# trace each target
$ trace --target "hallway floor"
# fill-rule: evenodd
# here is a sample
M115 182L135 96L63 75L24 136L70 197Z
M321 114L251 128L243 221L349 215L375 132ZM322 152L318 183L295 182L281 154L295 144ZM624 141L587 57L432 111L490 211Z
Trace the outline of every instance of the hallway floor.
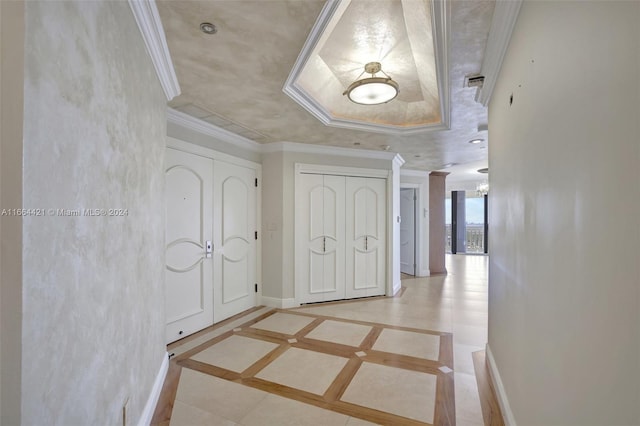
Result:
M258 308L170 346L168 351L175 354L154 422L160 424L185 425L299 425L432 424L482 425L483 421L471 353L484 349L487 338L487 256L447 255L448 275L425 278L402 277L403 290L396 297L314 305L288 310Z

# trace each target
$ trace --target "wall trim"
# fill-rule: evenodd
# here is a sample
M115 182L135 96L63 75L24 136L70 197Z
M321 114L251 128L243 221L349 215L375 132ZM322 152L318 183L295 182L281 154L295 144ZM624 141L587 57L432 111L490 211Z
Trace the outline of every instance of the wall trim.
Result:
M346 157L352 157L374 159L392 160L396 154L392 152L384 151L365 150L359 149L340 147L320 145L291 142L276 142L262 145L261 153L282 152L290 152L305 153L327 155L336 155Z
M402 169L401 167L400 171L400 175L402 176L409 177L418 177L426 179L428 179L429 173L428 171L417 170L409 169Z
M392 292L391 296L394 296L400 291L401 287L401 281L398 281L393 284Z
M261 299L261 304L265 306L274 308L287 309L301 306L296 302L294 298L287 298L285 299L262 296Z
M366 150L342 147L331 146L290 142L286 141L261 144L216 126L207 122L171 108L167 108L167 121L171 123L229 144L235 147L239 147L255 153L289 152L313 154L372 159L378 159L398 162L401 166L405 161L399 154L387 151Z
M499 75L500 71L523 0L512 0L508 1L496 1L495 7L487 42L480 74L485 77L483 86L476 91L476 101L480 103L484 106L488 105Z
M399 154L395 154L392 160L393 161L393 165L399 167L397 168L401 168L405 163L405 161L403 157L398 153Z
M297 180L299 174L311 173L314 174L336 174L342 176L353 176L364 177L383 178L385 179L389 177L390 173L389 169L375 169L352 167L335 166L314 164L295 163L294 168Z
M153 64L161 85L168 101L179 95L181 91L166 40L165 34L155 0L127 0L132 11Z
M137 426L146 426L150 424L165 380L169 365L169 356L167 352L164 352L162 362L149 396Z
M430 275L430 270L428 269L421 269L418 273L417 277L429 277Z
M167 136L167 142L166 147L171 148L212 159L222 161L240 166L261 170L262 166L260 163L255 162L218 151L213 148L205 147L198 145L169 136Z
M496 364L488 343L486 344L486 357L489 369L489 376L496 392L497 399L502 412L504 421L507 426L516 426L515 418L509 404L507 396Z
M167 110L167 121L185 128L214 138L232 145L236 147L240 147L248 150L252 152L262 152L262 145L256 142L216 126L212 124L186 114L169 107Z
M434 0L431 3L434 45L436 60L437 81L439 86L441 114L442 120L441 127L448 131L451 127L451 85L449 79L449 56L448 58L450 36L451 18L451 0Z

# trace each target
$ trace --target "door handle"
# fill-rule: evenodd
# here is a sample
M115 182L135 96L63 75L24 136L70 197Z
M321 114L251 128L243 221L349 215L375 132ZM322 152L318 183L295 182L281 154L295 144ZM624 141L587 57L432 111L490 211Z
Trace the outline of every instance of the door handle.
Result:
M323 253L326 252L326 237L323 237Z
M205 257L207 258L211 258L212 256L213 245L211 240L207 240L206 242L205 251Z
M369 250L368 249L368 236L365 236L365 251Z

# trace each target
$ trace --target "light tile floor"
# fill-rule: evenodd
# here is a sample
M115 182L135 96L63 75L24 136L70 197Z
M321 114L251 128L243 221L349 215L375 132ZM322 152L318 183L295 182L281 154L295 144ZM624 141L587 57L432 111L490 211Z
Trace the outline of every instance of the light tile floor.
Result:
M482 425L482 417L471 355L474 351L483 350L487 337L487 258L483 256L447 256L448 276L402 279L406 291L402 297L365 300L342 304L316 305L295 309L300 312L346 319L453 333L456 425ZM171 425L366 425L372 423L188 369L183 367L171 418ZM353 378L343 397L359 404L426 422L433 419L432 403L425 409L416 409L424 405L424 398L412 402L410 397L393 401L396 393L388 391L396 388L406 395L423 392L430 399L434 392L427 389L435 386L435 376L407 371L365 362ZM292 347L255 376L272 374L275 381L297 380L295 374L288 374L287 369L300 372L300 366L311 364L335 373L346 359L328 355L315 359L319 354ZM370 326L327 320L310 332L306 337L354 346L365 338ZM238 371L255 360L258 355L246 355L244 348L256 346L258 352L268 351L268 342L248 342L246 337L233 335L239 348L237 360L213 356L223 341L196 355L217 363L223 363L227 369ZM311 323L314 319L279 312L253 324L252 328L293 335ZM428 338L405 345L402 334L388 333L388 339L412 356L433 357L435 343ZM320 380L310 385L304 380L295 386L310 386L309 392L321 393L329 385ZM377 389L373 377L389 377L387 385ZM362 395L370 391L383 398L378 401ZM231 329L249 318L242 318L224 329ZM255 318L265 311L256 311L251 316ZM230 344L225 353L235 353ZM179 347L174 349L178 353L188 350ZM393 330L384 329L379 337ZM298 369L290 366L302 362ZM402 379L394 384L392 378ZM338 323L328 328L327 323ZM223 330L212 334L221 335Z

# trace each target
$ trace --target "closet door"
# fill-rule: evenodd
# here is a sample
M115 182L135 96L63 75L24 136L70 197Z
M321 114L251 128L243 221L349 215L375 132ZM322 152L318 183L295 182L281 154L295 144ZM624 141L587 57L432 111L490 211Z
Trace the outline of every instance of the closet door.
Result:
M346 183L346 298L364 297L385 294L386 268L385 269L386 251L386 180L375 178L363 178L347 177Z
M213 275L212 260L207 253L207 243L211 242L213 234L212 194L213 170L213 161L207 158L173 149L167 147L165 159L166 197L166 221L165 238L166 244L165 301L167 321L166 342L170 343L209 326L213 324Z
M301 174L298 182L296 196L296 245L295 268L297 287L300 291L298 302L303 303L345 299L345 249L344 240L345 218L345 177L323 175Z
M214 322L218 322L257 305L255 287L256 280L256 191L255 184L256 172L252 169L220 161L214 161L214 192L213 213L215 218L214 229Z

